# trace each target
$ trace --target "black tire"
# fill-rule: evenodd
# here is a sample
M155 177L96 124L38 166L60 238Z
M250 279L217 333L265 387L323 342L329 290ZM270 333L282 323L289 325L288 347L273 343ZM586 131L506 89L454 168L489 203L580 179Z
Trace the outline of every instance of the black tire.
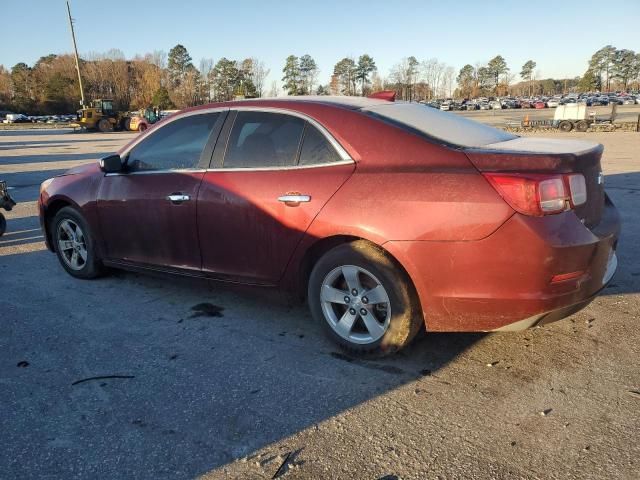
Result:
M357 241L340 245L329 251L318 260L312 270L308 285L308 302L313 318L322 325L329 337L345 350L352 354L363 356L382 356L396 352L407 346L424 326L422 312L414 288L407 276L384 251L365 241ZM338 334L325 315L321 295L324 281L334 272L342 266L353 266L363 269L374 276L384 288L388 297L390 310L388 325L383 335L378 339L369 343L355 343ZM348 306L331 303L332 307L345 309L334 313L336 317L346 312ZM354 323L354 329L360 321L360 327L364 326L364 318L360 315ZM363 306L358 299L358 303L349 305L358 308ZM361 293L359 299L365 298Z
M6 220L3 214L1 212L0 214L0 238L6 231Z
M84 279L91 279L96 278L103 274L104 270L102 264L96 254L95 244L94 239L87 223L79 212L71 207L64 207L56 213L55 217L51 220L51 237L58 259L65 270L73 277ZM81 229L82 233L83 243L86 249L86 259L81 269L74 269L65 258L61 248L59 246L59 241L62 235L60 225L67 220L71 221Z
M585 120L579 120L581 121L576 122L575 127L576 131L581 132L585 132L588 130L589 126L589 122L588 122Z
M99 121L97 125L98 130L103 133L109 132L113 130L113 127L109 120L105 118L104 118L100 120Z
M570 122L565 120L560 122L558 127L561 131L566 132L570 132L573 128L573 124Z

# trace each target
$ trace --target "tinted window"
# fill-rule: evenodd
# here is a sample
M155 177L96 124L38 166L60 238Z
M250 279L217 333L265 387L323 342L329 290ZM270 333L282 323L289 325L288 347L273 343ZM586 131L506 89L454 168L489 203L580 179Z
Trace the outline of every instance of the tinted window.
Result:
M237 115L229 140L223 168L287 167L295 165L305 122L300 118L284 114L261 112L240 111Z
M341 160L338 154L323 134L316 128L309 124L307 124L305 131L299 162L299 165L306 165L323 164Z
M131 171L180 169L197 168L201 154L218 117L219 113L192 115L173 121L160 128L149 137L136 146L129 154L127 164Z

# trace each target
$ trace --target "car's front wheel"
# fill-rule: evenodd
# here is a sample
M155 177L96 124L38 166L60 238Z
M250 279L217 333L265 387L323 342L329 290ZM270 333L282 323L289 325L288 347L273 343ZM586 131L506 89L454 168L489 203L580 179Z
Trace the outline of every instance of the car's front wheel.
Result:
M397 351L409 344L424 325L416 295L407 276L384 252L364 240L336 246L317 261L309 277L308 300L312 314L325 328L330 337L346 350L354 354L385 355Z
M64 269L71 275L78 278L89 279L98 277L103 271L100 261L96 255L95 244L87 223L79 212L69 206L59 210L53 219L51 226L52 238L58 258Z

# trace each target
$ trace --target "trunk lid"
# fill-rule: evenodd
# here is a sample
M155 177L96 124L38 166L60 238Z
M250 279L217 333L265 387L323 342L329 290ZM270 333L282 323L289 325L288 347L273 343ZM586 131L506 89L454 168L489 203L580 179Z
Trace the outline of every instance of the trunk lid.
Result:
M587 202L574 209L576 214L585 225L591 229L598 225L602 215L605 201L604 180L601 167L602 145L585 141L527 137L519 137L514 139L465 150L469 159L480 172L549 173L555 174L580 173L585 177L587 192Z

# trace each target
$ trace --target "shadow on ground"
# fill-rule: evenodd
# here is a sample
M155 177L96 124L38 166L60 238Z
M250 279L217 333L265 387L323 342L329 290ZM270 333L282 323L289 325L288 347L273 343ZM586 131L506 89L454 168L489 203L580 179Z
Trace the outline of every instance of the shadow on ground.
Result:
M485 334L429 334L396 356L382 360L359 360L346 355L324 338L320 326L313 324L305 306L288 303L270 291L225 288L179 279L155 278L120 272L89 283L67 277L49 251L27 253L0 253L0 290L12 294L0 297L3 333L0 337L0 398L4 445L0 463L8 477L18 478L45 471L55 477L87 476L188 478L214 470L291 435L427 375L438 382L440 371L483 339ZM612 287L603 293L636 293L640 287L640 266L632 262L628 251L638 244L638 212L624 209L619 272ZM608 176L607 181L614 200L629 205L637 204L639 173ZM0 251L14 238L24 245L39 243L36 216L9 220L9 235L0 241Z

